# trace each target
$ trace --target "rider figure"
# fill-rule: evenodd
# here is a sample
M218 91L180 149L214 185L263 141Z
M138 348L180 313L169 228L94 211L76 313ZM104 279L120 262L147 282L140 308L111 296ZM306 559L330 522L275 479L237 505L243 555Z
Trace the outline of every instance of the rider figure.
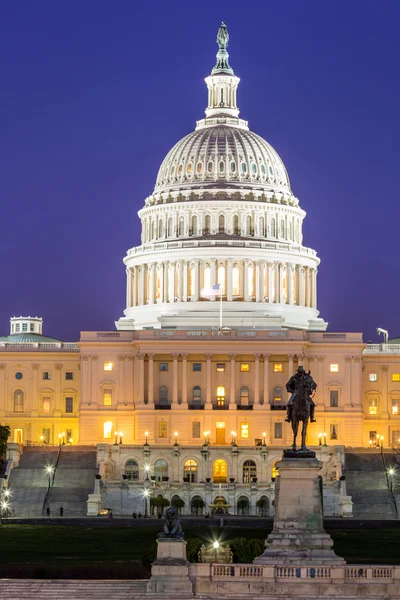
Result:
M300 386L305 389L310 407L310 422L317 422L314 416L315 412L315 404L312 399L311 394L315 391L317 386L310 373L310 370L307 374L303 366L299 366L296 373L292 376L286 385L286 390L292 394L287 405L287 416L285 420L288 422L292 422L293 407L293 403Z

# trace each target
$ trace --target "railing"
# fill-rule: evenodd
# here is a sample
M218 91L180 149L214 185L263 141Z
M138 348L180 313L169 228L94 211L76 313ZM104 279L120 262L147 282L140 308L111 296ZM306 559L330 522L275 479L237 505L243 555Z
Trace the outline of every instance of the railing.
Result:
M386 353L391 354L395 354L400 353L400 344L387 344L384 343L380 344L367 344L363 352L365 354Z
M171 405L166 405L155 403L154 405L154 409L157 410L171 410Z

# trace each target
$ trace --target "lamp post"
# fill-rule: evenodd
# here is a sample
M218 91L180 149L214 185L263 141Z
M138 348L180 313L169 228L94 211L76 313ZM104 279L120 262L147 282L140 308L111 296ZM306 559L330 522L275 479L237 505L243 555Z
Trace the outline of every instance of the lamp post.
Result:
M318 434L319 442L320 447L322 444L322 433L320 433Z
M145 431L145 444L148 445L148 438L149 432L147 431Z
M395 473L395 469L391 467L391 468L388 469L389 481L389 487L390 491L393 491L393 477Z
M148 498L150 493L148 489L145 489L144 492L145 504L144 517L147 518L148 514Z
M59 444L60 447L62 443L62 434L60 434L62 433L58 434Z
M114 441L114 445L117 445L118 443L118 433L116 430L114 433L115 438Z
M379 443L380 437L380 436L378 433L376 436L376 447L380 447L380 441Z
M150 466L147 464L146 463L144 467L146 474L145 481L149 482L149 474Z
M236 443L236 432L232 430L231 433L231 443L234 444Z
M49 477L49 487L51 486L52 482L52 476L54 472L54 467L51 465L49 465L45 467L45 470Z
M216 539L216 541L214 541L213 545L215 558L215 562L218 562L218 553L219 543Z
M120 441L119 439L119 444L122 445L123 441L123 434L124 436L123 432L120 431L119 433Z
M263 441L262 443L265 447L266 443L266 432L264 432L262 433Z

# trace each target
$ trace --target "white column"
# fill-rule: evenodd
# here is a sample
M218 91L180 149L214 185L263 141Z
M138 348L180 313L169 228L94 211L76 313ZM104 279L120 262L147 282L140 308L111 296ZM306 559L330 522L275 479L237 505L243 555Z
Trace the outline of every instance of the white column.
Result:
M159 293L159 297L157 301L158 303L162 303L164 300L164 271L163 264L162 262L157 264L157 270L159 274L160 284Z
M313 269L312 270L312 307L315 308L317 307L317 289L316 285L317 269L315 268Z
M215 285L216 285L217 281L216 272L216 260L212 260L210 261L211 265L211 287ZM215 301L215 297L213 295L211 298L211 301Z
M271 263L267 263L268 279L268 301L269 303L273 303L274 301L273 286L273 267Z
M164 271L163 280L163 286L164 290L163 295L163 299L164 303L169 301L168 292L168 271L169 267L168 265L168 261L164 261L166 262L163 262L163 273Z
M195 260L194 275L194 300L197 301L199 300L199 285L200 277L199 260Z
M153 262L150 266L149 272L148 275L150 281L149 298L150 304L154 304L155 302L155 273L156 275L155 263Z
M154 353L148 353L148 400L147 407L153 409L154 407Z
M255 261L255 290L256 302L260 302L261 300L261 290L260 271L261 271L260 266L260 261L256 260L258 261Z
M304 296L304 268L302 265L298 265L298 305L303 306L305 305Z
M98 361L97 363L99 356L97 355L91 355L91 398L92 402L97 402L98 398L98 392L100 388L99 389L98 382L98 375L97 371L98 367Z
M283 264L281 263L277 263L277 273L276 281L278 285L278 289L277 300L279 303L283 302Z
M264 409L268 410L270 409L269 396L270 391L269 388L269 362L270 354L266 353L263 354L264 360L263 385L263 405Z
M254 356L255 361L254 382L254 406L256 407L260 406L260 357L261 355L259 353L255 353Z
M176 353L172 353L173 363L173 384L172 401L172 405L177 406L178 402L178 356L180 356Z
M227 292L226 294L227 296L227 301L232 301L232 259L227 258Z
M261 300L263 303L265 298L268 294L268 290L265 287L265 280L266 266L266 262L264 259L261 263L260 275L261 281L260 285L261 287Z
M178 264L178 301L182 302L183 298L183 261L179 259Z
M288 299L288 304L291 305L293 304L293 282L292 277L293 267L292 263L289 262L287 265L287 279Z
M187 353L183 353L181 354L182 360L182 400L181 404L182 408L187 408L188 400L187 377L187 361L188 355Z
M126 356L121 354L122 355L118 355L118 387L117 400L118 404L125 404L125 360Z
M132 286L133 284L133 305L134 307L137 306L138 302L137 297L138 277L137 267L135 266L132 271L133 271L132 275L133 279Z
M188 263L185 259L185 261L183 261L183 269L182 294L182 300L183 302L187 302L188 282Z
M306 300L305 305L310 308L311 300L310 279L310 271L309 267L305 267L305 282L306 296Z
M143 406L144 400L144 356L143 352L138 354L139 364L139 375L138 396L138 401L139 405Z
M129 308L131 307L132 299L131 301L132 295L132 282L131 271L128 267L126 270L127 279L126 298L126 307Z
M274 274L275 278L275 303L279 303L281 298L280 277L279 263L275 261L274 266L275 270Z
M145 291L145 266L140 264L139 269L140 274L139 277L139 303L140 305L144 305Z
M173 303L175 302L175 265L174 261L169 263L170 273L169 271L170 277L170 291L169 289L170 302Z
M248 259L246 259L242 262L244 262L244 301L248 302L249 301L249 297L248 272Z
M234 353L229 354L230 360L230 388L229 405L229 409L236 410L236 376L235 378L236 372L236 354Z
M210 352L205 355L206 357L206 402L207 408L211 408L211 398L212 400L211 391L211 369L212 365L211 361L212 355Z

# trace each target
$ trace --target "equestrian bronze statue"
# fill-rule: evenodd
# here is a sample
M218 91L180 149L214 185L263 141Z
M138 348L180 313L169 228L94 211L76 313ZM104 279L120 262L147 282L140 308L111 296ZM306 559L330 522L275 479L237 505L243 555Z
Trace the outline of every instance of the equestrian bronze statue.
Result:
M306 445L306 436L309 418L314 423L315 404L311 398L315 393L317 386L310 373L310 371L306 372L302 366L299 366L296 373L290 379L286 385L286 390L292 394L287 405L287 414L286 421L291 423L293 432L293 444L291 450L293 452L297 452L296 441L300 421L302 422L301 443L300 452L308 452Z

